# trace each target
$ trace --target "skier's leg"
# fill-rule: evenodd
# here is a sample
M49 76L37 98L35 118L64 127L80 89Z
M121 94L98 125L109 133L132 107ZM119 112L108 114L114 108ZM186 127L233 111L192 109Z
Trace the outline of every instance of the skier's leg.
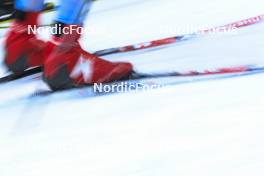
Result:
M80 29L90 9L92 1L90 0L65 0L61 7L57 20L62 27L62 29L68 29L60 35L61 34L57 34L49 44L50 51L53 51L45 61L44 66L44 77L49 86L54 90L70 88L76 86L84 84L100 83L109 82L120 79L127 78L131 74L132 70L132 65L129 63L115 63L104 60L83 50L78 42L81 35L76 29Z
M14 0L1 0L0 3L1 8L2 6L6 6L13 5L14 4Z
M43 58L44 60L43 51L46 44L42 41L37 39L35 34L32 32L30 33L28 29L29 26L33 27L38 25L38 17L43 5L43 0L16 0L15 7L17 8L15 21L14 21L5 41L5 53L6 55L4 60L8 68L12 71L17 73L22 72L28 68L35 66L39 66L43 64Z
M13 14L14 10L14 0L1 0L0 3L0 19L5 19L7 15L11 15L10 16Z
M8 9L13 7L14 5L14 0L1 0L0 3L0 8L3 9L9 8Z
M58 21L62 23L69 24L74 24L83 25L83 23L91 8L92 4L92 0L64 0L62 4L62 2L60 3L61 5L60 9L58 13L57 20Z
M43 9L44 1L45 0L16 0L15 7L18 10L29 12L38 12L42 10Z

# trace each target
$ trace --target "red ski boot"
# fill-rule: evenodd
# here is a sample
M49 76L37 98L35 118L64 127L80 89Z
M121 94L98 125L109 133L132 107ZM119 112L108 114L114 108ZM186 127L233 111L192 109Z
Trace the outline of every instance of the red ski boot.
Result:
M83 50L80 46L79 41L80 35L75 32L74 33L61 36L60 38L53 38L56 39L52 42L49 42L47 49L52 52L49 56L45 61L44 66L44 78L47 83L53 90L57 90L70 88L87 84L100 83L104 83L122 79L129 77L132 71L132 66L130 63L116 62L117 63L104 60Z
M12 25L11 29L8 34L5 43L5 56L4 60L6 65L9 69L11 71L15 73L20 73L27 69L31 67L39 66L43 66L44 56L44 50L46 43L38 39L35 34L29 31L28 26L34 27L34 25L37 25L37 20L40 13L32 12L26 12L18 11L16 16L17 16L15 21Z

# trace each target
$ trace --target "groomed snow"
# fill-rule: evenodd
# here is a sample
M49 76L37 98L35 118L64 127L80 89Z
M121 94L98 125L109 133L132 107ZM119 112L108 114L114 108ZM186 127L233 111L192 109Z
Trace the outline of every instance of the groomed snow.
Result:
M150 80L163 83L170 82L175 84L163 88L144 92L136 92L113 94L102 96L96 96L78 90L67 93L62 93L42 98L25 98L37 90L47 89L46 85L40 80L27 78L0 86L0 176L45 176L49 175L108 176L160 176L191 175L218 176L237 175L246 176L250 175L259 176L264 175L264 129L264 109L264 74L256 74L247 76L182 84L177 84L178 78ZM264 1L258 0L202 0L198 1L192 0L179 1L165 0L102 0L96 2L86 24L86 28L97 29L86 33L82 40L82 46L89 51L94 51L110 47L158 39L175 35L173 30L164 31L163 29L174 29L200 25L215 26L258 15L263 13ZM151 51L140 51L129 53L108 56L104 58L114 61L131 61L137 70L145 72L200 70L243 65L264 65L264 23L237 30L237 35L222 35L201 37L181 43ZM41 18L43 23L49 23L55 14L47 14ZM5 69L1 68L1 75L5 74ZM1 30L0 35L4 35L7 31ZM48 39L48 35L40 37Z

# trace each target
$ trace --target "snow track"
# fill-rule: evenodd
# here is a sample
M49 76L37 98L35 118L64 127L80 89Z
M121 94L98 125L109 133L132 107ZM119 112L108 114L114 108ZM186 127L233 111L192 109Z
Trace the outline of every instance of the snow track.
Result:
M74 90L43 97L25 98L40 90L48 90L47 86L38 78L30 77L6 84L0 86L0 176L7 176L87 175L104 176L132 175L139 176L184 175L203 175L207 176L246 175L262 176L264 172L263 152L264 100L264 73L215 80L215 76L206 78L214 80L198 81L202 77L194 78L167 78L146 80L170 86L149 91L133 92L98 96L86 90ZM180 27L206 25L210 27L216 26L258 15L263 13L264 1L256 0L223 0L205 1L186 0L182 2L167 0L148 0L141 2L134 0L102 0L96 2L86 25L91 30L83 37L82 42L83 47L90 51L152 40L176 35L174 29ZM138 71L147 73L158 72L201 70L244 65L264 65L264 22L238 30L236 35L207 35L183 42L169 45L165 47L112 55L103 58L113 61L129 61L133 63ZM53 14L47 14L42 19L44 23L49 23ZM195 83L185 84L180 84L191 79L195 79ZM6 73L2 67L0 75ZM7 31L0 31L1 36ZM41 37L48 39L48 35Z

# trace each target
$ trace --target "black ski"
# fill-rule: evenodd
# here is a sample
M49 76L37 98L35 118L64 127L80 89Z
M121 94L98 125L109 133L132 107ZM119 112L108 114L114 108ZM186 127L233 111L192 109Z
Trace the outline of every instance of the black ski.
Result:
M135 84L140 83L141 80L149 79L173 77L194 77L191 79L189 79L181 81L177 81L174 83L169 83L169 85L196 82L212 80L224 79L238 77L251 75L256 74L263 74L264 72L264 67L260 66L245 66L244 68L240 67L234 67L221 69L217 69L214 71L208 72L210 71L192 72L172 72L154 73L150 74L133 71L129 78L113 82L107 83L103 83L103 85L109 85L127 83L131 85ZM86 84L88 85L84 85L73 87L69 89L55 90L57 91L51 90L46 90L38 91L30 95L31 98L51 95L60 92L66 92L70 90L74 90L78 89L87 88L94 86L93 84ZM166 85L162 85L156 84L154 87L161 87ZM98 95L100 94L104 95L104 92L99 92ZM151 80L151 85L153 85L153 83ZM195 77L200 77L198 78L193 78ZM149 84L147 83L142 83L145 84ZM113 93L115 92L114 90Z
M34 74L39 73L43 70L42 69L41 67L37 67L27 70L20 74L13 74L13 73L8 75L1 78L0 79L0 84L16 80L29 76Z

